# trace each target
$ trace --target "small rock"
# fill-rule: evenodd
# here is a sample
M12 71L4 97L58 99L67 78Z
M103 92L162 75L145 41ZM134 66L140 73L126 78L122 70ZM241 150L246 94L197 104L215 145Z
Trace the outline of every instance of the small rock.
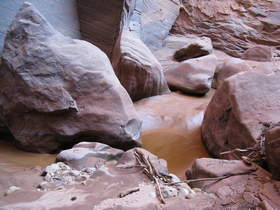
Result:
M9 187L9 189L5 192L4 196L10 195L11 194L17 191L21 190L21 188L16 186L13 186Z

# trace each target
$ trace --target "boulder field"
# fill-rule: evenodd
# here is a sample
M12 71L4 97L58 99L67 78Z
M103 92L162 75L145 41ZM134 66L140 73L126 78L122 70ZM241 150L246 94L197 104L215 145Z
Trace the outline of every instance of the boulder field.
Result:
M10 153L1 148L0 173L0 209L56 209L135 210L158 209L162 210L221 209L280 209L280 73L280 4L278 0L226 0L222 1L214 0L73 0L77 10L81 39L66 36L60 32L30 3L25 1L5 33L4 48L0 55L0 124L1 146L14 151ZM27 162L18 167L20 161ZM6 141L10 147L4 147Z

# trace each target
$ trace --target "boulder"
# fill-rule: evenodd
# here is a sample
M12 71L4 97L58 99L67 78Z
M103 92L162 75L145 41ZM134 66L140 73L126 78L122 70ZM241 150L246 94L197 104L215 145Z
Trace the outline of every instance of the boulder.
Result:
M63 162L71 167L76 169L79 170L86 168L94 167L103 164L106 162L110 161L117 160L121 157L124 152L122 150L116 149L104 144L95 142L83 142L76 144L73 148L66 150L61 151L57 156L56 158L56 162Z
M229 78L231 76L241 72L245 72L251 70L251 67L244 61L240 59L228 59L226 60L218 65L217 64L217 68L216 68L213 80L212 87L217 89L223 83L225 79Z
M222 209L276 209L280 206L279 196L280 182L273 180L270 174L259 166L253 165L246 165L243 161L231 160L223 160L206 158L196 159L191 169L186 172L188 179L208 179L208 181L198 181L190 183L192 187L199 187L208 193L215 194L220 200L223 207Z
M251 47L243 52L243 53L241 57L244 59L248 60L261 61L265 62L266 61L272 61L273 54L272 49L271 47L265 46L260 46L262 45L258 46Z
M180 90L185 93L190 94L199 95L203 95L207 93L210 89L217 63L217 59L215 55L209 55L198 58L190 59L180 63L172 69L165 72L166 79L170 88Z
M222 152L238 149L248 149L253 148L258 149L255 155L263 155L264 151L263 144L265 132L280 121L280 103L278 99L280 96L279 88L280 90L279 76L275 75L263 75L252 72L245 72L234 75L225 80L216 92L209 104L206 111L202 126L202 134L203 140L209 152L216 157L233 158L238 158L249 153L232 152L227 155L221 155Z
M265 145L266 159L270 170L271 170L274 179L280 180L280 128L278 124L277 126L276 126L268 131L265 136Z
M203 37L201 38L196 40L192 43L189 44L178 50L174 53L174 59L180 62L188 59L195 58L207 55L212 53L213 49L212 42L210 41L212 40L207 37Z
M66 37L56 31L40 14L32 5L25 3L20 10L11 25L6 37L3 53L3 64L0 71L1 77L0 90L1 88L0 101L1 117L15 138L18 146L28 151L47 152L54 152L64 147L68 147L80 141L99 141L120 148L127 149L138 145L141 123L139 119L129 96L116 77L108 58L100 49L85 41L77 40Z
M164 94L169 92L168 86L163 73L162 68L160 64L146 45L135 35L128 30L124 29L115 48L112 60L113 66L115 70L116 74L120 81L127 91L134 102L135 101L144 98L156 95Z
M82 38L94 44L106 53L111 60L114 47L124 27L128 27L130 31L137 35L149 48L156 49L161 47L164 39L166 38L179 12L179 0L168 0L164 1L160 0L145 1L141 0L109 0L105 1L101 0L78 0L77 2L81 32Z
M179 52L183 52L182 53L183 56L186 56L186 54L184 50L188 49L189 46L201 46L202 49L209 52L209 53L212 52L213 47L210 39L206 37L201 37L190 35L181 36L179 35L170 35L164 40L162 48L153 51L154 54L161 64L163 68L163 71L167 71L171 68L173 68L181 63L179 62L184 60L184 57L180 60L176 60L174 55ZM194 57L191 54L190 57Z
M221 1L217 0L211 0L207 1L203 0L184 0L178 16L171 30L171 34L178 34L183 35L192 34L200 36L206 36L212 39L214 48L222 50L228 54L237 57L242 57L243 52L250 47L257 45L265 45L275 47L280 47L280 41L279 31L280 27L279 21L280 11L280 1L253 0L249 1L237 0L225 0Z

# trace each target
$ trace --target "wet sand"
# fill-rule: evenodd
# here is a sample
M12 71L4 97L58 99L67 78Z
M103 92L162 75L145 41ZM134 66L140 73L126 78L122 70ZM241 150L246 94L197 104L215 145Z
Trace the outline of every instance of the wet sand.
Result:
M50 164L54 162L56 156L55 155L45 154L32 153L23 151L18 149L14 146L8 142L2 141L0 141L0 168L3 170L11 172L11 171L15 171L22 170L26 168L30 168L38 166L43 167L43 168Z
M189 96L178 93L173 93L166 95L153 97L139 101L135 104L138 112L143 121L143 128L142 137L143 147L151 152L167 161L170 172L175 174L183 179L186 168L190 167L193 161L198 158L205 157L209 157L209 156L201 140L201 128L204 112L210 100L213 95L214 91L212 91L203 97Z

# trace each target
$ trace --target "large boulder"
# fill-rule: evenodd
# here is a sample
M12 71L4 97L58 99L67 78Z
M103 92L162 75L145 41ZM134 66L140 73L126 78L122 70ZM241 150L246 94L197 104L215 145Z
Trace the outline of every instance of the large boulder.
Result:
M212 86L213 88L217 88L222 85L223 81L231 76L241 72L245 72L251 70L251 68L244 60L238 59L232 58L234 59L228 59L218 65L217 66L214 76Z
M124 29L115 47L112 60L113 66L115 70L117 76L122 84L126 89L130 96L134 101L144 98L156 95L164 94L169 92L168 86L163 73L162 68L160 64L149 49L137 36L132 33L127 29Z
M163 46L159 49L153 51L154 54L161 64L163 68L163 71L167 71L171 68L173 68L177 65L181 63L179 62L187 59L201 56L206 54L210 54L212 52L213 48L211 40L207 37L201 37L190 35L181 36L179 35L170 35L163 41ZM197 48L195 47L196 51L193 51L193 47L189 48L191 46L197 46Z
M280 38L279 33L280 25L279 21L280 11L280 1L254 0L247 1L237 0L225 0L221 1L217 0L211 0L207 1L203 0L182 0L183 5L180 10L180 13L172 28L171 33L184 35L189 34L193 34L201 36L207 36L212 39L214 47L236 57L242 57L243 52L250 47L261 44L276 47L280 47Z
M278 124L277 126L271 129L266 133L265 138L265 145L266 159L268 163L269 168L271 171L274 179L280 180L280 128Z
M215 55L210 55L197 58L186 60L177 65L173 68L165 72L166 79L169 85L172 89L176 89L180 90L185 93L193 94L198 95L204 95L210 90L216 67L217 63L217 59Z
M280 104L279 99L280 95L279 88L280 90L279 76L275 75L263 75L251 72L246 72L234 75L224 81L213 97L207 108L203 122L202 129L202 136L205 144L210 153L216 157L222 157L221 153L224 152L233 150L233 151L224 156L226 158L236 158L248 154L248 153L244 153L234 152L235 149L248 149L249 153L257 150L254 154L261 157L264 151L263 145L264 137L266 130L280 122Z
M267 46L263 46L259 45L261 46L254 46L248 49L243 52L242 57L244 59L258 61L272 61L273 54L272 52L272 48Z
M99 141L117 147L127 149L137 145L141 124L134 109L131 99L116 77L108 58L100 49L87 42L68 38L59 33L42 17L38 11L26 2L18 13L11 25L6 37L3 53L3 64L0 72L1 76L0 90L1 88L0 101L1 118L8 127L17 141L18 145L27 150L41 152L53 152L63 147L67 147L82 140Z
M97 46L107 54L110 59L111 59L114 47L124 27L128 27L130 31L136 34L149 48L153 49L160 48L164 39L166 38L179 12L179 0L168 0L164 1L160 0L145 1L141 0L109 0L105 1L101 0L78 0L77 2L82 38L92 43Z
M186 173L188 179L195 180L189 184L193 187L198 187L202 189L206 192L215 194L221 201L223 208L220 209L278 209L280 204L279 197L280 182L273 180L270 174L262 168L255 165L246 165L243 161L233 160L225 160L206 158L196 159L191 169L190 167Z

